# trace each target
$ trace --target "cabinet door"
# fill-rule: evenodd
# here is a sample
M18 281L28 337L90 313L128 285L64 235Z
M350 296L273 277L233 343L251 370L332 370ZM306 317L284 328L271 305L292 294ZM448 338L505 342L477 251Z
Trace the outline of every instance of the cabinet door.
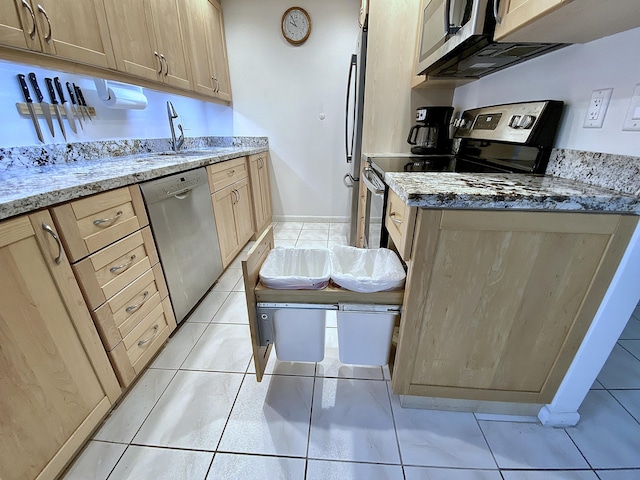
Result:
M180 14L178 6L178 0L155 0L149 3L151 10L152 27L156 41L156 49L164 58L165 66L161 75L163 82L173 86L186 89L190 89L189 66L187 55L182 39Z
M39 32L44 52L53 54L82 63L109 68L115 68L115 62L107 25L103 0L87 0L80 2L76 0L38 0L31 3L35 13Z
M0 6L0 43L4 45L35 50L41 50L37 30L34 11L30 4L27 0L15 0L12 2L4 1Z
M222 259L225 268L233 258L238 243L238 238L235 225L234 212L234 204L237 197L233 185L227 187L218 191L212 195L212 199Z
M235 201L233 205L234 213L234 218L236 227L238 242L238 251L251 238L254 232L254 224L251 203L251 196L248 179L244 179L232 185L235 192Z
M217 0L208 0L204 6L205 10L204 14L205 22L207 26L207 43L211 50L210 54L213 61L214 86L216 90L216 94L221 100L231 101L231 87L229 75L227 54L222 12L222 8Z
M115 55L116 69L134 75L156 81L161 79L160 75L163 69L163 65L156 47L156 41L153 35L153 30L148 23L151 19L151 10L147 1L135 0L105 0L105 7Z
M209 40L208 26L205 19L205 9L210 7L204 2L193 0L183 0L179 2L181 10L181 20L183 39L185 43L185 47L189 54L191 69L192 85L192 89L200 93L214 97L216 96L216 86L214 83L214 71L213 67L214 61L211 55L211 49L208 44Z
M637 223L636 217L607 214L584 214L537 212L438 211L421 209L418 213L412 260L408 276L393 381L394 392L401 394L480 400L545 403L552 400L597 310Z
M495 27L494 39L498 41L517 30L561 6L567 0L503 0L500 4L500 12L501 22Z
M272 210L268 169L267 158L267 154L252 155L249 159L250 165L250 175L252 194L253 206L253 210L255 221L254 228L257 233L261 232L267 224L271 222L272 214Z
M99 357L100 342L68 263L63 255L59 264L53 260L62 252L52 235L47 234L42 227L54 225L46 211L2 222L0 229L0 315L0 410L2 414L0 425L0 478L51 478L55 477L102 419L119 393L115 379L105 354Z

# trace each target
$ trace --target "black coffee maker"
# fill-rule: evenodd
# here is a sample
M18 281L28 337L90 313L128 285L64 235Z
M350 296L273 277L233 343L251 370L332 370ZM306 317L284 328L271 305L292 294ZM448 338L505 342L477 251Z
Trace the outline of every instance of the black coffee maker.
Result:
M435 106L431 107L421 107L416 110L416 121L419 123L411 127L407 140L410 145L413 145L410 152L416 155L445 155L451 153L451 143L449 135L449 126L454 108L449 106Z

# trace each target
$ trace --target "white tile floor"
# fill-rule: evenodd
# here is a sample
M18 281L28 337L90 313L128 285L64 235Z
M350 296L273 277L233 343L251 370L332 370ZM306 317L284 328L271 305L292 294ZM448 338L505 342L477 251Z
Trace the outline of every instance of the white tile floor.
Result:
M335 320L328 320L324 361L316 364L278 362L272 354L265 378L258 384L254 377L239 258L235 260L208 296L178 330L143 375L98 430L63 478L70 479L190 479L319 479L493 480L640 480L640 307L636 310L580 411L582 419L576 427L561 429L546 428L536 424L479 420L474 414L400 408L398 397L391 392L387 369L347 366L338 362ZM276 245L329 246L334 243L346 244L346 224L288 223L275 225Z

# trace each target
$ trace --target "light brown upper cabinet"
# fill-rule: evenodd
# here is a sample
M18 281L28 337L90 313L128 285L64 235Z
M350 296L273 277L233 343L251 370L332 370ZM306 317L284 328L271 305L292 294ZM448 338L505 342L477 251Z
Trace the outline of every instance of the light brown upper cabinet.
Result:
M37 1L23 0L5 0L0 8L0 43L11 46L30 49L61 57L81 63L107 68L115 68L115 62L107 25L103 0L88 0L80 2L76 0L41 0Z
M107 413L121 392L68 262L61 247L49 212L43 211L3 221L0 225L0 331L0 479L54 479Z
M231 101L231 91L221 6L217 0L200 1L196 0L179 0L183 19L183 38L190 57L192 79L193 81L192 89L199 93L219 98L227 101Z
M605 2L601 0L501 0L499 7L500 22L496 25L494 41L521 42L584 43L606 36L640 26L640 11L637 0L619 0L615 2Z
M118 70L151 80L158 81L183 89L190 89L189 65L181 34L181 20L177 0L106 0L105 7Z

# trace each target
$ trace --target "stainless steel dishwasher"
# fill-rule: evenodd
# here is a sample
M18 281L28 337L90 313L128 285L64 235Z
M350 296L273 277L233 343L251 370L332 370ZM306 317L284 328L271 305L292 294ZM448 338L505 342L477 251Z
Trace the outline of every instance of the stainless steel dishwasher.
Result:
M206 169L200 168L140 184L149 216L177 322L181 322L221 275L223 268Z

